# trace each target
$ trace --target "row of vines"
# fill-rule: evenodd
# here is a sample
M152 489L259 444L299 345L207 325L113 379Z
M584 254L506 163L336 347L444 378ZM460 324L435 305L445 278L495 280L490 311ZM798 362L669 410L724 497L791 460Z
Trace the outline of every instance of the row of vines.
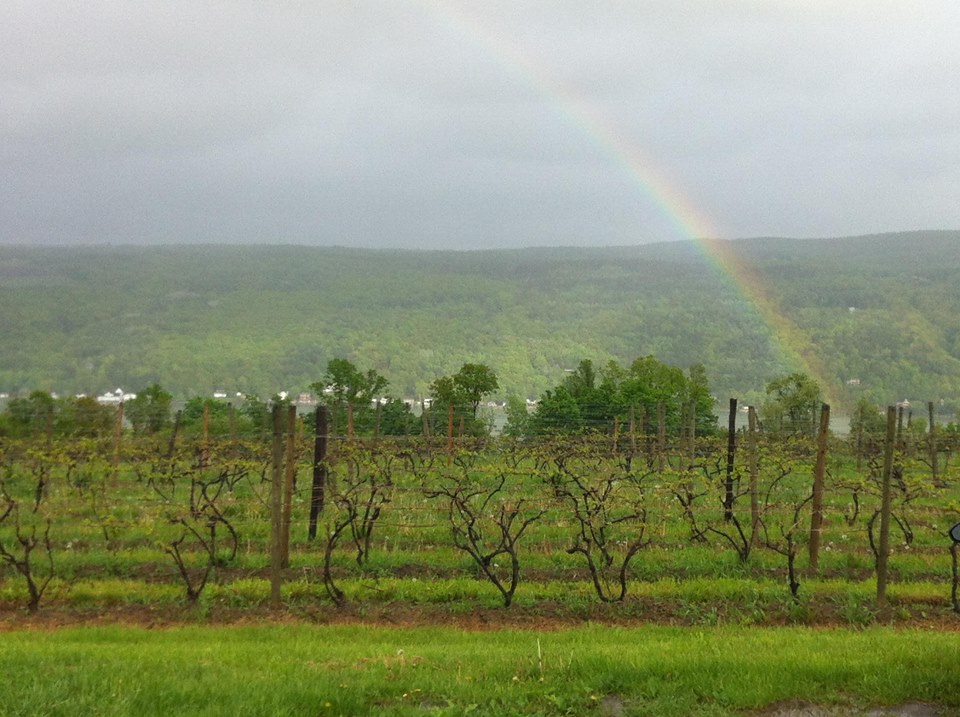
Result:
M188 602L196 602L209 584L239 578L274 579L269 567L279 558L282 579L308 571L323 587L318 596L340 606L348 599L341 582L355 575L415 576L423 579L463 570L492 586L507 607L525 580L586 581L599 602L624 602L634 581L667 575L680 580L719 564L739 564L776 577L795 600L806 576L829 575L867 581L879 559L884 447L882 438L831 439L826 451L821 523L814 520L815 440L741 431L730 445L725 437L664 440L662 436L598 435L538 440L325 437L323 455L318 457L314 437L291 422L292 431L272 440L171 439L6 441L0 450L0 585L16 586L28 610L38 610L50 588L106 572L179 583ZM957 441L943 437L934 446L921 437L895 446L890 507L894 574L941 581L949 574L947 529L960 519ZM280 493L280 527L270 523ZM823 551L818 559L811 553L811 542Z

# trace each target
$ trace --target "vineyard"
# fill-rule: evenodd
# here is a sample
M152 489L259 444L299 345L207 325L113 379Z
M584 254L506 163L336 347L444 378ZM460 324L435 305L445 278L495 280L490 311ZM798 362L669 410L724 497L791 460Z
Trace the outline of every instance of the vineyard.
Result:
M871 622L884 613L894 620L946 619L957 601L948 529L960 519L956 435L899 435L890 450L889 519L883 520L884 437L860 436L818 446L815 440L740 431L733 440L620 433L526 441L501 438L371 438L314 436L300 420L281 420L274 435L257 438L127 438L8 442L3 445L0 517L0 604L11 617L23 610L85 613L107 608L132 610L193 605L205 614L282 607L321 616L376 614L515 614L692 623ZM883 540L889 540L889 591L878 600L878 569L884 562ZM822 496L815 496L818 453L823 477Z

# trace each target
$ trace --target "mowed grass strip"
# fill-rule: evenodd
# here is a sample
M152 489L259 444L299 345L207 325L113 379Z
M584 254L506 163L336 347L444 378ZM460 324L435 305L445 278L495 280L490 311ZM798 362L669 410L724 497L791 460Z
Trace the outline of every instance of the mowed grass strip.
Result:
M620 628L589 625L557 631L509 630L470 632L446 628L289 625L272 626L182 627L157 630L123 627L17 631L0 634L0 715L364 715L482 714L715 715L745 714L785 701L803 701L831 707L860 709L918 701L940 705L943 715L960 714L960 643L957 633L871 628L863 631L792 628Z

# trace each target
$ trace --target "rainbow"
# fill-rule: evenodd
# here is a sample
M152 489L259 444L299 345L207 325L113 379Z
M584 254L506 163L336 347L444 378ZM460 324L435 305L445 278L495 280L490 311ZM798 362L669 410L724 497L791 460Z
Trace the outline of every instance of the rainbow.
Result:
M820 384L827 402L834 403L833 388L835 383L806 331L786 316L768 290L762 277L736 251L735 242L719 238L721 233L704 212L697 208L661 168L592 104L565 85L501 34L490 29L461 5L456 6L442 0L421 0L419 4L429 19L442 26L443 31L454 34L476 45L509 75L543 98L599 152L624 173L650 204L654 205L681 237L692 242L719 274L771 330L775 347L783 361L790 369L808 374Z

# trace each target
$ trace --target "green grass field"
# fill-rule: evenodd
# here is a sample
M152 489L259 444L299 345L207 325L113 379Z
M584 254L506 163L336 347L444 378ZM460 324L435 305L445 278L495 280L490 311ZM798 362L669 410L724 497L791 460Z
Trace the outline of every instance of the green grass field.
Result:
M774 705L797 701L852 711L917 701L937 705L942 715L960 714L960 641L955 633L875 628L865 630L786 628L622 628L591 625L553 631L504 630L471 632L446 628L397 628L292 624L271 626L189 627L156 630L122 627L16 631L0 634L0 715L352 715L375 714L403 715L518 714L561 715L750 715Z
M166 444L126 445L114 470L108 445L2 445L0 452L0 715L309 714L775 715L780 706L814 704L844 715L912 702L935 704L939 715L960 714L960 621L950 601L951 557L945 529L960 516L956 466L945 461L937 482L932 481L920 447L898 453L899 474L892 501L890 581L885 607L877 605L874 551L880 498L875 459L857 470L847 445L831 447L818 567L808 561L812 452L806 444L764 444L758 454L758 525L750 527L749 460L737 458L734 521L723 517L724 464L715 442L675 447L662 461L628 460L603 436L588 440L536 446L496 443L482 450L460 444L449 458L441 447L400 445L345 446L332 463L328 497L315 542L305 538L311 472L303 449L291 502L290 566L283 571L280 607L270 608L270 473L262 444L216 444L201 466L193 443L166 458ZM511 554L495 551L503 528L513 537L519 582L509 607L491 577L510 582ZM31 612L23 560L35 583L45 588ZM615 600L620 565L628 592ZM792 555L796 595L788 587L788 557ZM516 526L534 518L522 535Z

